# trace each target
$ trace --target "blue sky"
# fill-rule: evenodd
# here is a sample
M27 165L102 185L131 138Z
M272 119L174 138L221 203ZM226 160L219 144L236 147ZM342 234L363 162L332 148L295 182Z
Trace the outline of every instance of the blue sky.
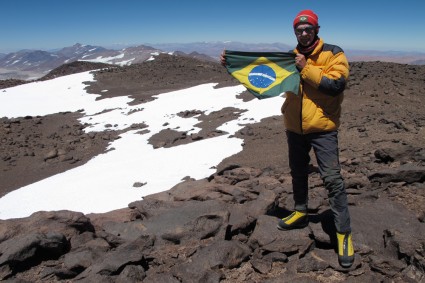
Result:
M160 1L130 0L111 1L107 0L80 0L64 1L42 0L1 0L0 7L2 13L0 20L0 52L6 53L23 49L37 49L46 50L64 47L79 43L108 47L116 44L133 45L152 43L183 43L205 41L238 41L250 43L267 43L278 42L295 45L296 41L292 31L292 22L296 14L303 9L312 9L318 14L321 27L320 35L326 42L339 45L344 49L413 51L425 52L425 22L422 18L425 10L425 0L385 1L381 0L331 1L305 0L281 1L240 1L218 0L211 1L167 0Z

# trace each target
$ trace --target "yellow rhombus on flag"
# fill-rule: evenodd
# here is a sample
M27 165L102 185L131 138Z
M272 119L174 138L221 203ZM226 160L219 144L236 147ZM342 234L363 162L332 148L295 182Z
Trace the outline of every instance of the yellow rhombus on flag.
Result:
M226 67L228 72L240 82L253 94L260 99L279 95L289 90L297 95L299 86L299 73L295 65L295 55L291 53L273 52L249 52L231 51L225 50Z

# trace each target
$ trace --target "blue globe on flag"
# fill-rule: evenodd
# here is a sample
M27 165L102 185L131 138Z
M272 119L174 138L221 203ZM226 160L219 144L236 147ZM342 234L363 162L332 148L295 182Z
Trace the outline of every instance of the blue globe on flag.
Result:
M251 70L251 71L248 76L249 78L249 82L254 86L258 88L266 88L276 81L276 74L274 70L270 67L266 65L260 65L255 67Z

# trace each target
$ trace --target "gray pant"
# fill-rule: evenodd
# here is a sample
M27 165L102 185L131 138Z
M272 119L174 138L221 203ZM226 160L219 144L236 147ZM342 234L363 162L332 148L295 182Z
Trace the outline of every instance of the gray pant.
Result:
M293 189L295 205L295 210L302 211L306 211L308 203L308 177L310 157L308 152L313 148L317 161L321 177L328 192L328 196L335 223L336 230L341 233L351 232L349 210L348 212L347 198L343 179L340 172L341 168L339 161L338 136L338 131L313 133L310 134L300 135L286 130L289 155L289 164L291 171Z

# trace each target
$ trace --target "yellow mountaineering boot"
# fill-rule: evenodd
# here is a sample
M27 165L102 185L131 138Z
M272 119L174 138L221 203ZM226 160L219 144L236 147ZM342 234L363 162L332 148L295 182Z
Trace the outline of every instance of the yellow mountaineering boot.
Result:
M354 250L352 240L352 236L351 232L345 233L338 233L337 231L338 252L338 259L339 263L342 267L349 268L353 264L354 260Z
M278 222L277 228L281 230L288 230L292 229L303 228L307 226L308 224L308 215L306 211L294 211L292 214L282 219Z

